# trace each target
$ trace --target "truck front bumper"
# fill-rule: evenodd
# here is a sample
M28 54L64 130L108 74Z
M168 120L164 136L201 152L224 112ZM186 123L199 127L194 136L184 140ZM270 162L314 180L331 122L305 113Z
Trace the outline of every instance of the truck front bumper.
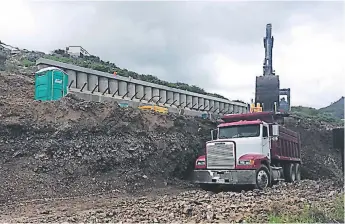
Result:
M243 185L256 184L256 170L194 170L193 181L198 184L223 184L236 185L234 184Z

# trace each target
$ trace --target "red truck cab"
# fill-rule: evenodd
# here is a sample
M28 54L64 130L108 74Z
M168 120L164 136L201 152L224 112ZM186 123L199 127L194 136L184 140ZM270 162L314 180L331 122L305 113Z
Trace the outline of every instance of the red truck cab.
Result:
M217 126L217 129L211 131L212 140L206 143L205 155L199 157L195 163L194 178L194 182L201 185L202 188L208 189L215 186L222 185L255 185L258 189L263 189L270 186L276 181L285 180L291 182L301 180L300 169L301 160L300 149L300 139L298 134L280 125L278 121L283 120L278 114L271 112L257 112L255 113L224 115L222 118L223 122Z

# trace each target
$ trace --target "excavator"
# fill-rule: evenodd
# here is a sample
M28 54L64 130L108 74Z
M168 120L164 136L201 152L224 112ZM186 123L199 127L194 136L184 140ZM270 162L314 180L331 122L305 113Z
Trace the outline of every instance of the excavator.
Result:
M275 72L273 69L273 50L274 38L272 35L272 24L266 24L266 35L263 39L264 46L265 50L265 56L263 66L263 75L256 77L255 94L255 104L251 104L251 112L268 111L272 111L283 114L287 114L291 111L290 98L290 88L280 88L280 83L279 76L275 74Z

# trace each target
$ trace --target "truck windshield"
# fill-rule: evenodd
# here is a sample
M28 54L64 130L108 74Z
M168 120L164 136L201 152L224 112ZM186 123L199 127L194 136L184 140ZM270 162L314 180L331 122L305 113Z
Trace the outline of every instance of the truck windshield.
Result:
M243 125L239 126L235 126L221 127L219 129L219 139L237 138L246 137L258 137L260 134L260 125Z

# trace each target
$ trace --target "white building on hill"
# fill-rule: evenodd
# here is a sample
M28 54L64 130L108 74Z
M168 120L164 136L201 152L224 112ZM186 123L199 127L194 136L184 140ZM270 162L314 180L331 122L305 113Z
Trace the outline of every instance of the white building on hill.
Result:
M91 55L82 47L80 46L69 46L67 47L66 48L66 53L72 56L78 57L89 56Z

